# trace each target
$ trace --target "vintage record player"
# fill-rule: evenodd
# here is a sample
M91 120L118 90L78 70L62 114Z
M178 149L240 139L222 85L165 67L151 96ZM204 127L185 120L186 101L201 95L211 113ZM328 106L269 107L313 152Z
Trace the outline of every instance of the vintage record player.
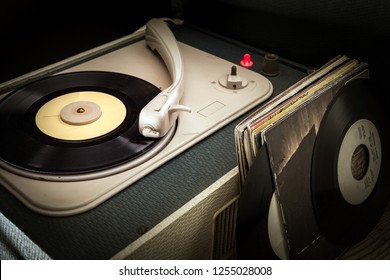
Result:
M39 79L16 90L2 101L3 131L7 131L2 144L3 150L1 176L3 185L34 211L50 215L73 215L92 208L137 180L266 99L273 93L272 83L262 75L205 53L182 43L178 45L174 36L163 20L153 19L146 24L146 41L142 40L70 68L56 75ZM231 76L231 66L240 68ZM157 55L151 51L156 49Z
M0 206L2 213L24 232L50 256L57 259L162 258L223 258L234 250L234 216L239 188L233 130L236 124L255 107L307 75L307 67L281 58L278 75L268 76L261 74L261 63L267 52L170 20L152 19L145 26L125 37L3 84L0 110L2 119L1 196ZM230 239L222 238L218 233L230 231Z

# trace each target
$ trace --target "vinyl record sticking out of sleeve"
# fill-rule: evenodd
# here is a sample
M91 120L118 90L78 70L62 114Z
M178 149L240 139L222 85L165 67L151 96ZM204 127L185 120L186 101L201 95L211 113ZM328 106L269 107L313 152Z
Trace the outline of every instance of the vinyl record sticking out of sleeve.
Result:
M358 79L350 82L339 90L335 98L330 104L321 123L314 148L312 166L312 195L313 205L318 223L325 236L334 242L342 244L354 244L364 238L373 228L381 216L388 201L390 190L388 176L388 162L389 150L385 124L385 115L383 107L377 99L369 79Z
M276 259L278 258L273 251L269 240L268 231L268 213L274 190L272 180L267 151L266 147L262 146L259 150L258 154L253 163L248 173L247 178L243 185L241 194L239 200L238 208L236 240L237 248L237 257L240 259Z

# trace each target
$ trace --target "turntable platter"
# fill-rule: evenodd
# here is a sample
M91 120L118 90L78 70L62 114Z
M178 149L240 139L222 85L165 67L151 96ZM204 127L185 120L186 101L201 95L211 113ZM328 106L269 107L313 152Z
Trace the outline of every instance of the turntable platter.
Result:
M143 136L138 132L138 115L142 108L155 96L159 93L160 89L141 79L129 75L111 72L97 71L84 71L57 75L42 79L27 85L15 91L0 102L0 127L3 132L3 136L0 140L0 157L4 163L17 169L39 174L64 175L70 175L100 171L130 162L146 154L160 143L166 142L159 139L150 139Z

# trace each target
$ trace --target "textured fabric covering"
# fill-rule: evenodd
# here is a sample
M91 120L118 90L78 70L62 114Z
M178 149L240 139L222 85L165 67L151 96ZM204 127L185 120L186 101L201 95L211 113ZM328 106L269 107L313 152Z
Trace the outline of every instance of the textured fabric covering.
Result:
M0 212L0 259L5 260L5 259L10 260L26 259L27 260L49 260L50 258L44 251L33 242L32 242L30 238L2 214Z

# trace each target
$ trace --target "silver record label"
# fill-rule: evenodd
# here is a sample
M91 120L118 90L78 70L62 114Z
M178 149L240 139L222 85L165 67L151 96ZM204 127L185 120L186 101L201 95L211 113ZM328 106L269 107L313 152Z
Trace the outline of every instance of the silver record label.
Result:
M379 174L381 163L381 158L382 154L380 137L376 127L369 119L360 119L350 126L343 139L340 147L337 165L337 178L340 191L345 201L352 205L358 205L365 201L370 195L375 187Z

